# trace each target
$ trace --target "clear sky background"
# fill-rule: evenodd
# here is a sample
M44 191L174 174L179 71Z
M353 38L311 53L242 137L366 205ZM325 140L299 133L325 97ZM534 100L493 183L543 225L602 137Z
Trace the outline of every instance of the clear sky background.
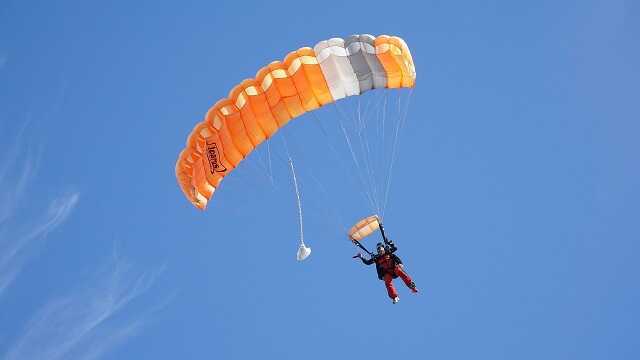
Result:
M640 173L639 161L640 5L633 1L433 1L413 2L349 1L299 2L19 1L0 1L0 357L7 359L311 359L341 358L410 359L639 359ZM318 161L326 150L310 115L301 117L284 130L299 171L305 210L305 239L314 252L303 264L294 260L298 241L296 208L281 137L273 138L273 185L263 174L264 150L228 177L205 213L197 211L184 198L175 181L174 163L191 129L213 103L262 66L296 48L351 33L392 34L404 37L412 50L418 76L395 170L385 225L422 292L414 297L398 282L401 302L392 306L373 270L351 259L355 249L345 239L342 227L371 212L358 202L358 188L345 180L352 175L331 158ZM327 125L335 121L329 108L319 116Z

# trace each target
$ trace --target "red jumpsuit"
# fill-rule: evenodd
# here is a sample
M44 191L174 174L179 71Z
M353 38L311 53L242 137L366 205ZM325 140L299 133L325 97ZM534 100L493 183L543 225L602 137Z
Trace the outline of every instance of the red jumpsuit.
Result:
M373 255L373 257L369 259L360 258L364 264L369 265L375 263L379 279L384 281L388 294L391 299L398 297L398 293L393 284L393 279L397 277L401 278L407 287L409 287L412 291L417 292L416 287L410 276L400 267L402 261L393 252L398 249L392 244L389 249L382 255Z
M388 295L391 299L398 297L398 294L392 281L396 277L400 277L408 288L414 289L415 285L410 277L400 266L401 263L397 264L394 260L391 254L385 254L379 257L375 260L376 264L380 266L383 270L383 278Z

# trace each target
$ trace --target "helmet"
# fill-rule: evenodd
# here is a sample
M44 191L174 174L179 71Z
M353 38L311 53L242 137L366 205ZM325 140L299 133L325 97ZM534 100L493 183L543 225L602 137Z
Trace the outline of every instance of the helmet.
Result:
M384 248L386 252L386 247L382 242L378 242L376 245L376 250L381 249L379 248Z

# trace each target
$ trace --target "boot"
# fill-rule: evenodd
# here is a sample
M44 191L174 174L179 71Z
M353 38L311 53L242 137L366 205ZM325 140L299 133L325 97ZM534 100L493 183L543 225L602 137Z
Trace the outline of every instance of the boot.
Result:
M410 289L412 293L418 293L419 291L416 286L414 282L411 282L409 286Z

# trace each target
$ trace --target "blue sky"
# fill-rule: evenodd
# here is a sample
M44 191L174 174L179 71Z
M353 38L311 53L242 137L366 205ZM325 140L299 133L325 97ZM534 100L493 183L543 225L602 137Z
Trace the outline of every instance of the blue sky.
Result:
M338 357L468 359L634 359L640 356L638 337L640 173L638 164L640 124L637 100L640 89L639 5L630 1L476 1L267 3L77 1L33 2L5 0L0 6L0 354L6 359L217 359ZM191 129L213 103L262 66L296 48L350 33L392 34L404 37L412 51L418 75L395 169L385 224L422 293L413 297L398 283L401 302L392 306L374 271L350 259L355 251L344 238L343 227L369 212L347 163L325 154L331 140L337 152L349 157L338 133L321 136L312 116L302 116L272 140L272 185L261 166L268 164L264 147L227 178L206 212L198 212L182 197L173 174L175 160ZM304 263L295 262L298 234L295 199L286 163L285 136L300 175L305 213L305 240L314 250ZM318 118L331 130L337 119L336 107L318 110ZM340 105L353 110L353 99Z

